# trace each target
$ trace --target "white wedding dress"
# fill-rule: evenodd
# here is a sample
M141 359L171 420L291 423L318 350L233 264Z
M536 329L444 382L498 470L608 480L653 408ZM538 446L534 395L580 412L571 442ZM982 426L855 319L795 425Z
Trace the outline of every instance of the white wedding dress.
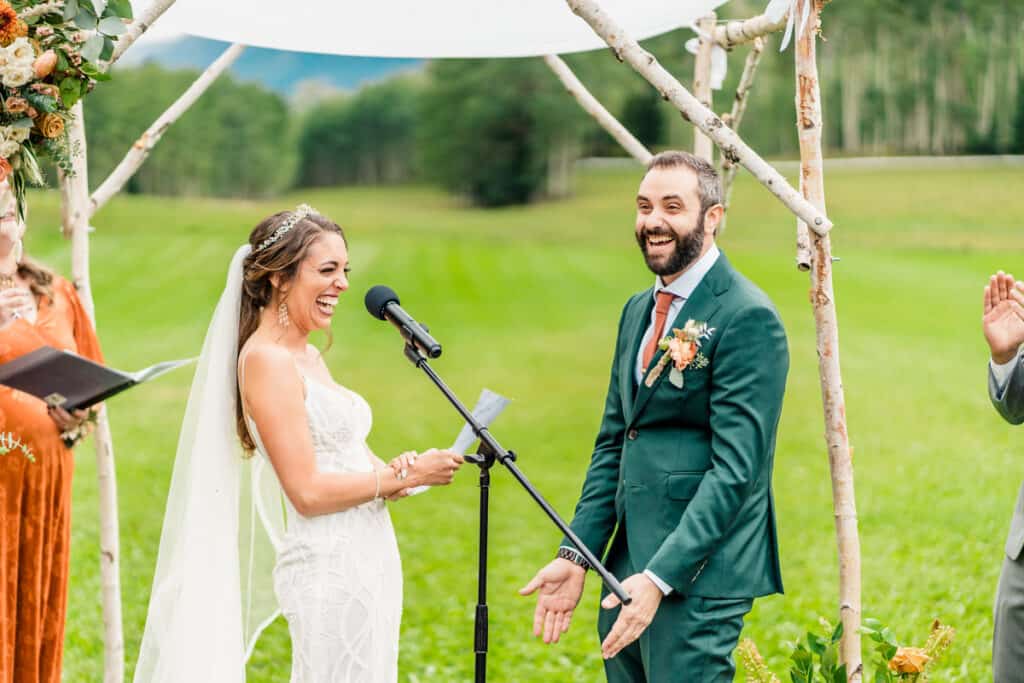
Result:
M398 547L385 501L369 502L344 511L307 518L298 513L285 496L287 529L277 548L278 555L274 573L274 588L282 613L288 621L293 650L291 683L392 683L397 680L399 629L402 604L402 575ZM373 422L369 404L357 393L337 385L331 387L308 377L299 370L305 389L305 406L318 470L325 472L372 472L366 440ZM247 416L248 426L260 453L253 457L267 457L254 422Z

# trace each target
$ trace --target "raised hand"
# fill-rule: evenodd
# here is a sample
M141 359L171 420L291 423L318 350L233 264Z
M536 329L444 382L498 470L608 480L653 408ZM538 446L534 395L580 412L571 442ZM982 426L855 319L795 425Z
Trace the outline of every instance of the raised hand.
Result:
M537 604L534 617L533 632L535 636L543 636L544 643L557 643L561 635L568 630L573 612L582 595L586 573L583 568L565 559L557 558L540 570L530 582L519 591L520 595L528 596L538 591Z
M1001 364L1013 359L1018 349L1024 342L1024 283L1015 280L1012 275L1000 271L991 277L984 291L983 331L990 348L993 361Z

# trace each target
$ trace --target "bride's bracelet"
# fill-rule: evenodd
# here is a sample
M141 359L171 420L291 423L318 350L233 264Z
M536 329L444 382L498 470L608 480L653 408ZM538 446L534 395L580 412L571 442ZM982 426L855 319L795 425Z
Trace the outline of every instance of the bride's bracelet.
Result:
M376 491L374 496L373 501L377 501L381 499L381 469L375 467L374 470L376 481Z

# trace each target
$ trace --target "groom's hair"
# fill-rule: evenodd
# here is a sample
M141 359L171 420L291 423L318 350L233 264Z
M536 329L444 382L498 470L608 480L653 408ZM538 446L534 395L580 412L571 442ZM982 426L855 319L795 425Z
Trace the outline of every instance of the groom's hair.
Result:
M673 150L668 150L653 156L648 163L645 174L653 169L677 168L682 167L690 169L696 174L698 182L698 196L701 203L701 216L713 205L722 204L722 192L720 179L716 170L708 161L689 152Z

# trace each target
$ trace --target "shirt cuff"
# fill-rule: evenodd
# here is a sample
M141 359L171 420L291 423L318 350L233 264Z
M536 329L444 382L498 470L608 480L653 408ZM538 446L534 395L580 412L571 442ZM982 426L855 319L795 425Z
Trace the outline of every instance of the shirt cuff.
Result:
M1010 377L1015 366L1018 361L1018 357L1016 356L1006 363L998 364L993 360L990 359L990 367L998 389L1002 391Z
M666 597L673 592L673 588L667 584L651 571L649 570L644 570L643 574L651 580Z

